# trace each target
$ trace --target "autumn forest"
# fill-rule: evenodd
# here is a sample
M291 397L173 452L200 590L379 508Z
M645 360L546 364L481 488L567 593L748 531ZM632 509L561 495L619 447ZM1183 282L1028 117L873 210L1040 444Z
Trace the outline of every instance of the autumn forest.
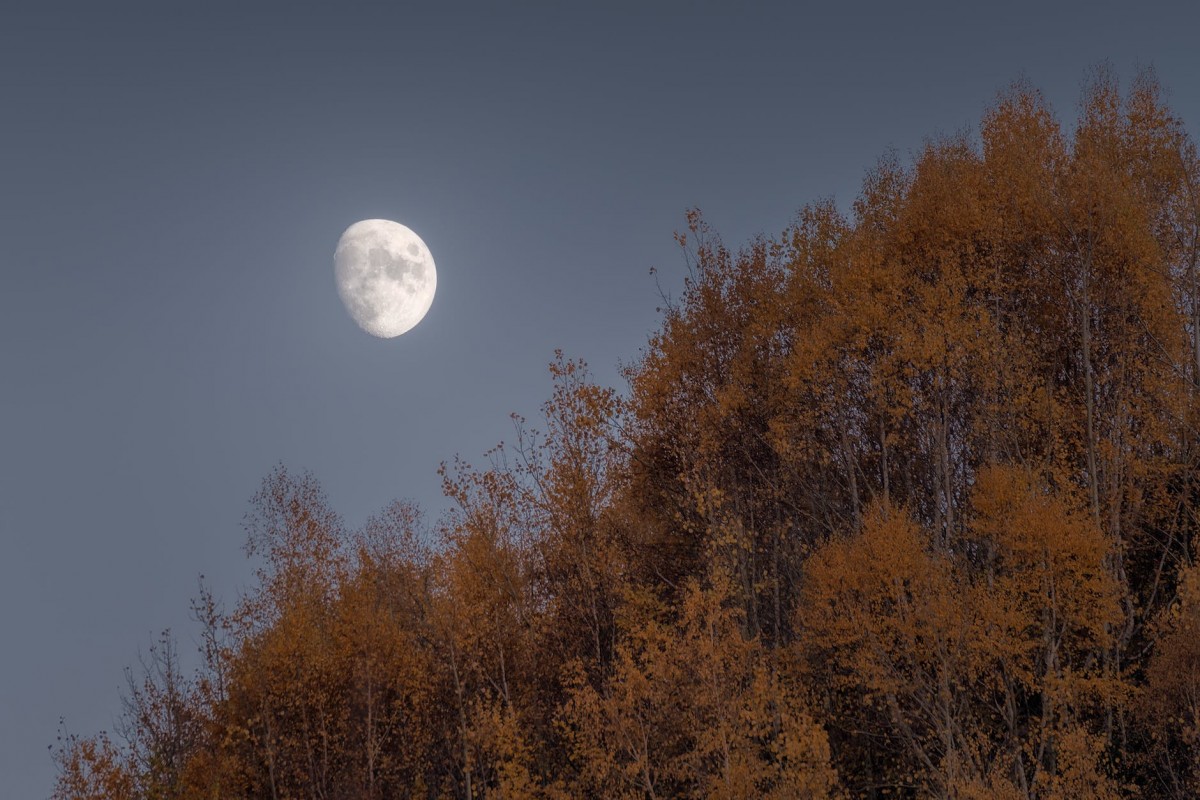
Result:
M729 248L695 211L677 236L687 277L677 297L663 292L661 326L615 388L598 385L570 355L554 358L541 419L515 419L515 436L475 465L455 458L440 470L453 511L431 522L412 504L398 501L357 530L345 526L312 475L281 466L266 476L246 515L247 553L258 567L256 583L238 598L196 597L203 665L193 674L168 636L132 669L122 717L109 734L63 736L55 798L165 798L564 800L568 798L1000 798L1004 800L1200 796L1200 290L1200 156L1151 73L1125 83L1099 68L1065 124L1036 88L1020 81L999 94L974 130L932 138L910 159L888 154L869 170L851 210L827 201L805 206L783 232Z

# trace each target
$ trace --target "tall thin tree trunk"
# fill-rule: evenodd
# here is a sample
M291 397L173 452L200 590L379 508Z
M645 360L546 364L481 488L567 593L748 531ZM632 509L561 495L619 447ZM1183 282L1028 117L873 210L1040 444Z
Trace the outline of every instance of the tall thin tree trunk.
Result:
M472 771L468 734L468 729L464 702L464 694L457 665L457 660L454 645L451 643L449 650L451 662L452 674L457 701L462 751L465 792L466 800L473 800Z
M839 421L842 456L844 467L847 477L851 502L853 527L855 532L861 531L862 519L860 498L857 479L857 469L846 424L844 418Z
M949 426L950 422L949 405L949 378L945 375L945 384L942 389L940 401L940 422L938 428L940 457L942 477L942 491L944 496L945 516L944 542L948 544L952 540L954 531L954 509L952 461L950 453L949 438Z
M888 456L886 422L881 415L880 422L881 469L881 477L883 497L885 505L890 504L889 468L888 461Z
M1092 253L1094 234L1089 231L1088 252L1084 260L1081 278L1081 292L1079 314L1081 357L1083 364L1086 419L1086 451L1089 497L1092 511L1097 527L1102 525L1100 510L1096 455L1094 378L1092 362L1091 323L1091 308L1090 297L1092 262Z

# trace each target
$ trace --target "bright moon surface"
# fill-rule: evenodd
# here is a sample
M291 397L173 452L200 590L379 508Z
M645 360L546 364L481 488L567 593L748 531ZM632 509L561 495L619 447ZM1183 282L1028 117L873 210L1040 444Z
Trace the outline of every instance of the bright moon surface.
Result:
M335 272L338 292L349 313L363 330L376 337L391 338L403 334L418 324L431 307L436 288L436 269L430 250L417 234L403 224L387 220L374 219L355 222L340 237L334 256Z

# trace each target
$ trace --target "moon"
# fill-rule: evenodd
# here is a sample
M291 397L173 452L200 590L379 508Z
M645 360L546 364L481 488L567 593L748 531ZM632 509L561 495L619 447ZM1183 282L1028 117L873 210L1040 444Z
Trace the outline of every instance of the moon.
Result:
M348 227L339 239L334 256L335 276L339 295L351 316L364 331L379 338L393 338L415 327L427 313L434 299L437 279L434 260L424 241L405 225L388 220L371 219L357 222Z

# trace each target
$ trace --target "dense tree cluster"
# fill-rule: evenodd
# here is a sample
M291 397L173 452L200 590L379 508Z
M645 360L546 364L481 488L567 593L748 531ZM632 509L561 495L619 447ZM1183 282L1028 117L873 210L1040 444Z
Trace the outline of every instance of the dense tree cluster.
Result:
M1179 798L1200 796L1200 568L1195 563L1200 441L1200 158L1149 74L1123 91L1103 69L1086 85L1074 131L1065 131L1036 90L1020 82L999 96L975 133L933 139L909 165L887 156L869 174L848 218L830 201L807 206L781 235L730 252L695 213L681 236L690 276L620 393L594 384L582 364L558 356L541 431L519 424L516 444L494 450L483 469L456 460L442 471L455 511L426 531L416 508L397 503L359 530L346 530L312 478L279 469L267 477L248 517L248 551L262 563L256 588L228 610L202 595L205 668L187 678L166 641L131 683L119 736L69 739L59 751L58 798L546 798Z

